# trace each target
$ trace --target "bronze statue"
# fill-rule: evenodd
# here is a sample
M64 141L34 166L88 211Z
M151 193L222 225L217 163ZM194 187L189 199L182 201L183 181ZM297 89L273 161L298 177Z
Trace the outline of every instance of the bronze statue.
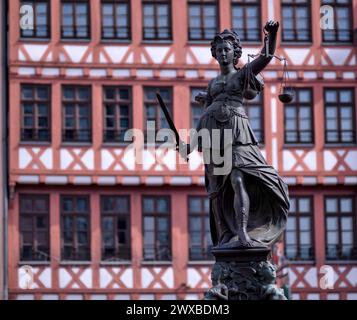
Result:
M242 47L237 32L233 30L226 30L216 35L211 44L211 54L219 62L221 74L210 81L206 93L198 95L197 100L205 103L205 109L200 119L196 130L207 129L211 132L215 129L220 131L223 138L225 129L232 130L232 168L228 174L222 175L214 175L215 163L205 164L205 173L206 189L210 198L210 216L212 240L216 248L257 247L266 247L273 243L280 235L285 227L289 205L287 186L279 176L275 169L265 161L258 146L258 141L251 127L243 106L243 98L251 99L263 89L264 84L259 74L269 63L274 55L276 44L276 40L279 23L274 21L268 21L264 27L265 37L265 43L260 55L240 69L235 66L242 54ZM181 153L184 157L194 149L195 145L187 145L180 142L179 148ZM198 148L202 151L203 145L198 142Z
M274 57L284 62L284 68L286 68L286 59L275 56L276 39L279 23L274 21L268 21L264 28L264 46L257 58L240 69L235 66L242 54L242 48L237 32L233 30L226 30L216 35L211 43L211 53L220 65L221 74L210 81L207 90L197 96L196 100L205 105L205 109L199 120L197 128L191 136L190 145L182 142L166 107L159 94L158 99L176 141L176 146L184 160L197 145L199 151L203 152L205 167L205 184L210 200L210 220L211 234L214 246L212 252L216 259L211 276L213 286L205 294L205 300L282 300L286 299L282 290L275 286L276 270L269 260L270 246L279 238L285 227L289 208L288 189L276 170L265 161L258 146L258 141L251 127L243 106L243 99L252 99L263 90L264 84L259 74ZM293 99L292 93L280 91L279 99L286 104ZM222 163L214 161L214 155L223 154L223 172ZM228 171L225 167L225 162L229 162ZM229 140L225 139L228 131ZM207 135L202 135L203 130Z

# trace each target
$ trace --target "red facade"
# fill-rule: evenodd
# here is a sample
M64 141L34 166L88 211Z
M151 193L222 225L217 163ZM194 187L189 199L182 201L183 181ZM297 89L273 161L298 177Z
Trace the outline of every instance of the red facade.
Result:
M40 39L21 37L19 25L20 1L9 1L9 99L10 198L9 211L9 294L12 299L198 299L210 285L211 261L190 259L189 196L205 196L202 157L197 151L192 154L188 163L182 162L173 148L164 150L148 146L139 154L118 143L105 141L106 105L103 101L106 87L130 87L131 95L129 120L132 128L145 129L145 120L148 114L145 108L145 89L151 87L170 88L173 119L178 129L191 128L191 89L205 87L218 72L217 63L211 56L208 41L193 41L188 39L189 1L170 1L172 40L143 40L143 5L141 0L130 0L131 39L127 41L102 40L102 9L100 0L89 0L90 39L64 39L61 27L62 1L50 0L48 8L51 19L49 39ZM356 123L357 79L357 51L354 43L324 43L320 27L320 1L311 1L311 43L282 42L278 36L277 55L286 57L289 65L291 87L311 89L313 142L309 143L286 143L286 107L278 99L283 70L280 62L273 60L264 73L265 82L262 123L264 142L261 146L264 157L275 167L288 183L291 198L310 198L310 225L308 231L313 252L306 260L286 260L289 285L294 299L357 299L357 260L333 254L326 249L334 234L354 238L352 245L356 246L357 170ZM130 221L130 259L121 261L103 261L103 232L101 200L102 196L128 196ZM168 213L171 259L164 261L145 259L143 229L150 233L145 221L144 196L168 197ZM85 211L71 209L74 216L87 214L88 241L89 259L63 259L65 243L63 216L66 196L86 197ZM327 89L352 92L350 101L353 139L349 142L326 143ZM32 88L32 103L50 105L49 122L49 138L44 141L25 139L25 89L27 85L49 88L48 97L41 100L41 93ZM26 226L21 226L21 219L26 214L36 215L36 201L20 203L28 195L35 199L47 196L42 213L46 222L31 229L43 234L42 242L49 244L47 258L36 261L21 258L25 240ZM67 102L79 107L86 102L90 107L89 116L78 116L76 121L89 119L91 126L90 140L65 141ZM327 221L339 221L327 207L338 202L346 219L352 218L352 230L340 228L328 238ZM281 1L261 0L260 5L261 21L272 19L282 21ZM217 4L218 29L231 28L232 0L219 0ZM89 92L88 101L65 102L64 91L66 86L88 86ZM246 54L259 52L262 43L243 42L243 62L247 61ZM352 29L357 30L357 0L352 0L352 7ZM26 289L26 273L24 265L31 265L33 276L30 289ZM323 283L329 270L334 278L333 288L324 289ZM301 221L300 229L291 232L305 231ZM76 244L81 244L78 230ZM26 206L33 203L33 210ZM134 160L142 158L141 164Z

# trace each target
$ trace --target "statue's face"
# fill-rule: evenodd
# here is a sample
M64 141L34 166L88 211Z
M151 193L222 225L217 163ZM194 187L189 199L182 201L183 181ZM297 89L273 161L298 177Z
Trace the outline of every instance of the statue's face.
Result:
M234 62L234 49L230 41L224 41L222 42L217 44L216 49L216 58L220 65L228 65Z

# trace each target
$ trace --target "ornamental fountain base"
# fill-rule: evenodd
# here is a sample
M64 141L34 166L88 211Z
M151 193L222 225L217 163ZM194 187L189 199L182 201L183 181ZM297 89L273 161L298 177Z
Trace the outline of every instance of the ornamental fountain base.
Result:
M216 260L212 270L211 276L213 287L206 292L204 298L206 300L287 300L282 290L276 286L276 267L269 261L270 249L262 247L260 248L214 248L212 252Z

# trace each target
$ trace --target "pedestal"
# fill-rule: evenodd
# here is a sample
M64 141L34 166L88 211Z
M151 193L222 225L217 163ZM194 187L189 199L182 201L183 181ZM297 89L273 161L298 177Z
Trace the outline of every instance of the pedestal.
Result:
M247 248L213 249L212 252L216 260L211 275L213 287L205 293L205 300L286 300L282 289L277 288L276 283L276 267L269 261L270 249L265 248Z

